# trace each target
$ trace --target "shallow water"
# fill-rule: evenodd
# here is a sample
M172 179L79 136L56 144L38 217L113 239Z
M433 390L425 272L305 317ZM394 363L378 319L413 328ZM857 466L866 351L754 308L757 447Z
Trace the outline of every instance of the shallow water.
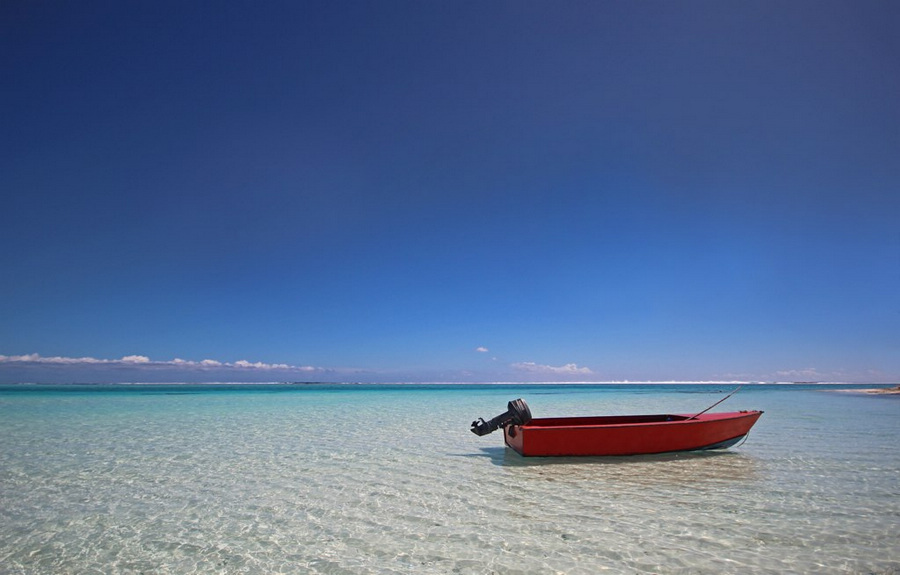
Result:
M471 420L503 412L509 399L523 397L537 416L700 411L725 395L732 387L703 385L557 386L186 386L0 387L0 573L569 573L900 573L900 453L895 442L900 428L900 397L845 394L811 386L747 386L716 410L761 409L766 411L745 443L728 451L619 458L526 459L503 447L500 432L480 438L467 431Z

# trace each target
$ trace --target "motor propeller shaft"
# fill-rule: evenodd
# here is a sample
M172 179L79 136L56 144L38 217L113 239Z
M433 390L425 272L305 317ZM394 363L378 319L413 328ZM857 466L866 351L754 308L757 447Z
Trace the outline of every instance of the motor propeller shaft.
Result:
M532 419L532 415L528 406L522 399L516 399L509 402L507 411L487 421L482 418L472 422L471 427L471 431L477 435L482 436L491 433L499 428L505 427L510 424L519 425L523 425L527 423Z

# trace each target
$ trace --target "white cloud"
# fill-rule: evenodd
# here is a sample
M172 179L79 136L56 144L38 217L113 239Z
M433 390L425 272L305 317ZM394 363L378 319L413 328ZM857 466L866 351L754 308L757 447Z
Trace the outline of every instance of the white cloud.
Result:
M486 353L490 350L489 349L483 346L480 346L476 348L475 351L482 353Z
M38 354L14 355L0 355L0 363L13 364L64 365L76 366L81 365L120 365L136 367L142 366L153 367L168 367L206 369L217 368L221 369L236 368L254 370L275 370L313 372L322 370L312 366L295 366L283 363L272 364L242 360L231 363L208 359L200 361L185 360L178 358L168 361L153 361L148 356L136 355L125 356L120 359L98 359L90 357L73 358L65 357L45 357Z
M28 363L51 364L63 364L67 365L82 364L102 364L113 363L120 360L104 360L88 357L74 358L54 356L55 357L44 357L37 354L28 354L26 355L10 356L0 355L0 363Z
M776 375L779 379L783 378L793 380L800 380L813 381L826 378L829 376L828 375L820 373L817 369L810 367L811 368L776 371Z
M534 362L521 362L510 365L513 369L530 373L536 373L561 375L586 375L594 373L588 367L579 367L573 363L566 364L562 366L554 366L538 364Z
M0 355L0 363L9 362L31 362L36 361L41 357L37 354L27 354L29 355L10 356Z
M876 370L870 370L862 371L857 374L851 374L842 369L830 371L825 371L812 367L798 369L792 369L776 371L771 379L778 381L807 381L828 382L851 381L855 379L863 381L870 381L882 379ZM884 377L888 380L893 379L889 377Z
M258 362L252 363L248 361L244 360L240 360L236 362L235 361L234 366L242 368L263 369L263 370L274 369L290 369L291 366L284 364L267 364L262 362Z

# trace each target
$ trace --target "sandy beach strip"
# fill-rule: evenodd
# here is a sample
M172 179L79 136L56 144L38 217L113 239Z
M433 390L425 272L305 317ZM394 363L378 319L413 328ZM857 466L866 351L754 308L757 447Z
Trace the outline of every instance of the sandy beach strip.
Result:
M861 389L844 389L832 390L835 391L849 393L860 393L884 395L900 395L900 385L894 387Z

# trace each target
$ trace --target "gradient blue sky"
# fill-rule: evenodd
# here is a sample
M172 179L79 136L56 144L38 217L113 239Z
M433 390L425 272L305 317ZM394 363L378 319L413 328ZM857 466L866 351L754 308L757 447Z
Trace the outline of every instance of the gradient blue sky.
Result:
M14 0L0 4L1 129L0 138L0 381L347 380L351 381L624 380L900 381L900 3L890 1L648 2L75 2Z

